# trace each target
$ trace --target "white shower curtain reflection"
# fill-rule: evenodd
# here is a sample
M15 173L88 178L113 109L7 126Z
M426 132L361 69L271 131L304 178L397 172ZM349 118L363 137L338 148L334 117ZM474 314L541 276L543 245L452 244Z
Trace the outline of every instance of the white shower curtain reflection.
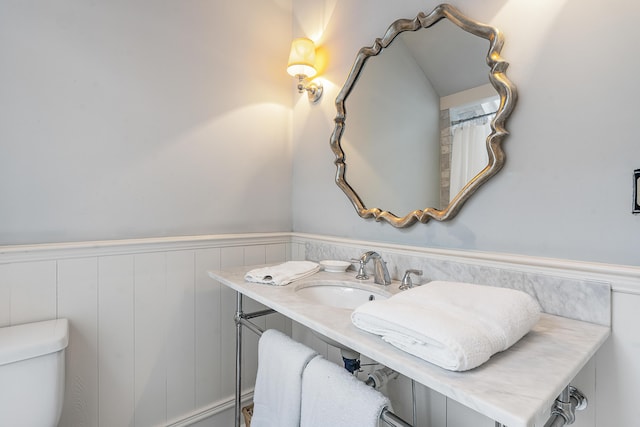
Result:
M488 153L486 147L486 138L492 132L489 123L490 117L482 117L484 118L469 121L456 125L452 127L452 144L450 180L450 201L454 198L462 188L488 164Z

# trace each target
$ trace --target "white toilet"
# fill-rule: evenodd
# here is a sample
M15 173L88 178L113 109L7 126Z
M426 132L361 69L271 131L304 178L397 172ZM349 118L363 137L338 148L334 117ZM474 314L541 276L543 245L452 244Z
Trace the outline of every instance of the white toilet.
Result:
M31 427L56 427L60 417L64 395L65 361L65 349L68 344L68 319L58 319L0 328L0 426Z

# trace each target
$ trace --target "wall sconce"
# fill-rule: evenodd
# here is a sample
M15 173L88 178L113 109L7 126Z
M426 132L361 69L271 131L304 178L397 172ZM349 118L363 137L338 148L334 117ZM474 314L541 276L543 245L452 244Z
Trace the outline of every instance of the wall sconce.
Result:
M318 101L322 96L323 90L321 83L315 83L308 80L316 75L317 71L315 67L315 46L313 41L307 38L297 38L292 41L290 54L287 66L287 71L290 75L298 78L298 83L297 87L300 94L307 90L309 100L314 103Z

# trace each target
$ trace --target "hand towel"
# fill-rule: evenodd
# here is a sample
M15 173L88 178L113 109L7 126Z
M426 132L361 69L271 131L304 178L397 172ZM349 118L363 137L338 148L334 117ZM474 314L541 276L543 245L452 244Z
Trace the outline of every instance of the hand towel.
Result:
M486 362L495 353L506 350L524 336L539 320L540 308L536 300L529 295L518 290L453 282L436 281L402 292L388 299L368 302L357 308L351 316L354 325L364 330L381 336L383 340L411 354L449 370L462 371L472 369Z
M246 273L245 278L246 281L259 283L278 286L286 285L292 282L309 276L319 271L321 267L317 263L309 261L289 261L278 265L254 269Z
M321 357L317 357L308 364L303 374L302 387L302 403L300 427L378 427L380 414L385 407L390 407L389 399L376 390L368 386L349 373L343 368Z
M302 377L303 371L311 359L318 355L315 351L293 340L286 335L274 329L269 329L263 333L259 341L258 350L258 369L254 391L254 406L251 427L299 427L300 422Z

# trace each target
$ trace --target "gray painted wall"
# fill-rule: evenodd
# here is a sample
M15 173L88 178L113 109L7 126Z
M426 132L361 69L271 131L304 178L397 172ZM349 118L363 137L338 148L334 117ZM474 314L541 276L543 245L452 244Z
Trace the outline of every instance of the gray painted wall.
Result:
M640 265L640 216L631 214L633 170L640 167L636 104L640 94L637 72L640 62L635 41L640 35L637 23L640 16L640 6L628 0L582 2L577 0L531 2L457 0L454 4L467 15L503 30L506 41L502 56L511 64L507 74L518 88L520 99L508 126L511 133L503 145L508 158L505 168L468 201L458 216L450 222L419 224L407 230L397 230L388 225L359 218L346 197L333 182L335 169L328 141L335 114L333 102L348 73L359 47L371 45L396 18L414 18L418 11L430 11L439 2L418 0L391 2L380 0L354 0L347 2L307 0L294 0L294 33L311 35L323 28L319 43L331 55L324 75L326 92L321 105L310 107L301 101L294 106L294 181L293 198L294 230L298 231L434 247L500 252L630 265Z
M249 0L241 2L174 1L98 2L67 0L52 2L38 1L4 1L0 3L0 241L0 245L256 231L289 231L291 226L291 150L290 146L291 80L284 70L291 38L291 2L287 0ZM269 22L268 37L263 23Z

